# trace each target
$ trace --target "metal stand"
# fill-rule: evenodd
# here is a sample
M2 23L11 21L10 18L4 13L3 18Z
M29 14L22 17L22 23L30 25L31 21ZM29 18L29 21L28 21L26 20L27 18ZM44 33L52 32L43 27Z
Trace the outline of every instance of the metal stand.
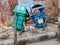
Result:
M16 26L16 22L17 22L15 18L15 24L14 35L14 45L17 45L17 33ZM15 11L15 15L16 17L16 13Z

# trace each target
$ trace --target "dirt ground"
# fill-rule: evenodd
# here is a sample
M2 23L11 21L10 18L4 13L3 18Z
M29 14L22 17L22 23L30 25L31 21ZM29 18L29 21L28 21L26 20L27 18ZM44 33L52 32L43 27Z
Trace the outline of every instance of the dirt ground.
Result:
M56 41L56 39L51 39L49 40L48 40L40 42L29 44L30 45L60 45L60 42Z
M56 38L54 39L52 39L44 41L33 43L31 44L27 44L30 45L60 45L60 41L59 43ZM51 31L58 32L58 30L57 25L53 24L48 24L48 25L46 29L50 29L46 31Z
M59 45L60 43L57 42L56 39L52 39L50 40L38 42L31 44L27 44L30 45ZM42 29L35 28L36 31L39 32L39 33L34 33L33 34L34 30L31 32L32 31L26 32L25 32L21 35L19 35L19 30L17 33L17 39L20 40L18 39L24 37L28 36L32 36L38 34L39 34L41 31ZM56 32L58 31L58 27L57 29L58 25L49 23L46 28L45 31L49 31ZM13 34L14 36L14 30L10 29L7 31L5 31L4 34L7 33L11 36L8 37L8 39L13 39L14 38ZM2 41L2 44L4 40L0 39L0 44ZM1 33L2 31L4 30L0 30L0 31L1 34L0 35L0 37L3 33ZM28 24L33 26L35 24ZM7 39L6 38L6 40L7 40Z

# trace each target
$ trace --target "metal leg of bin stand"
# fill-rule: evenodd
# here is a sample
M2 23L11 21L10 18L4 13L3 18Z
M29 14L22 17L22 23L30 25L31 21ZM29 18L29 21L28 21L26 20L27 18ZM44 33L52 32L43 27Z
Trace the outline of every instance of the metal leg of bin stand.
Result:
M43 31L45 30L45 26L44 24Z
M15 25L14 36L14 45L17 45L17 33L16 26L16 22L17 22L15 18ZM16 17L16 12L15 15Z
M45 30L47 23L47 17L44 24L43 32Z
M24 20L23 25L23 32L24 30L25 25L26 27L26 22Z

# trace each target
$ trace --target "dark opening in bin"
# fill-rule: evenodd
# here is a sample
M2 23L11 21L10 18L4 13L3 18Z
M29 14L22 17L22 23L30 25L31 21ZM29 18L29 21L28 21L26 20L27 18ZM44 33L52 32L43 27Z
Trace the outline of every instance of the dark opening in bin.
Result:
M39 9L41 13L44 9L44 6L40 4L35 4L37 5L32 6L32 9Z

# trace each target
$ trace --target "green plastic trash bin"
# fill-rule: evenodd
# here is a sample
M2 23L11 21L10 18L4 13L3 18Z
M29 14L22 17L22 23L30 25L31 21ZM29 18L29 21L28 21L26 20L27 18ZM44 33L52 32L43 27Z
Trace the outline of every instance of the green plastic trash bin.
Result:
M15 28L14 26L16 25L16 29L21 30L23 29L23 23L26 19L28 15L27 14L26 7L25 6L21 6L17 5L13 10L14 13L16 13L16 16L15 14L12 22L12 27ZM15 22L16 20L16 24Z

